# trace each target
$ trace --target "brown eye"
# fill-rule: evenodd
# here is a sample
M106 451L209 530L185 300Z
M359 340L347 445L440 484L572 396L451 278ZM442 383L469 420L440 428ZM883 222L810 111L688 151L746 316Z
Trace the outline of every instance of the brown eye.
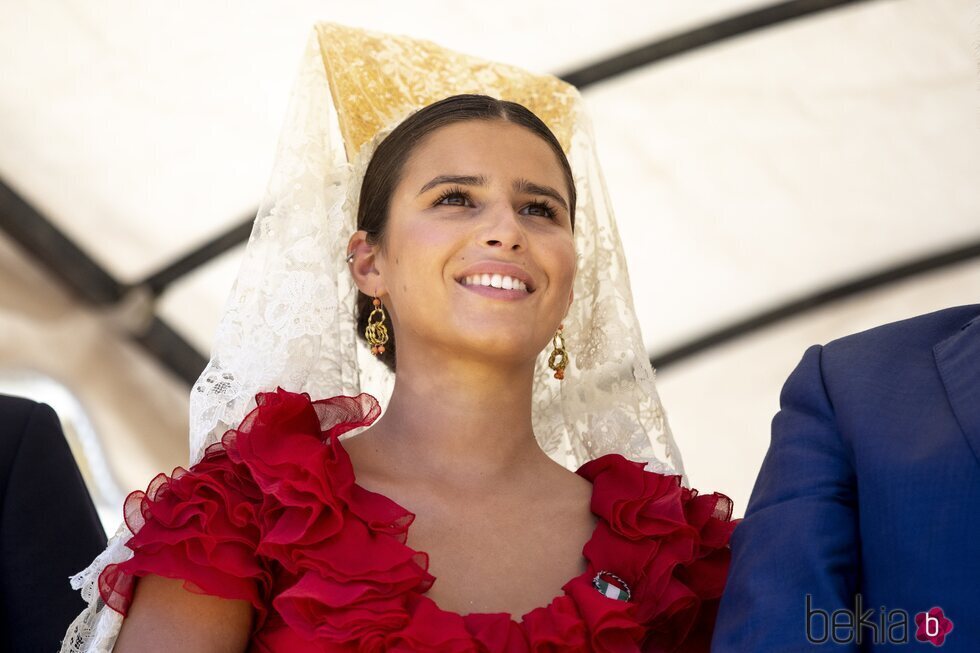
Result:
M470 196L459 188L452 188L442 193L433 205L466 206L470 204Z
M526 207L529 214L538 217L545 217L550 219L554 219L556 215L556 211L547 202L533 202Z

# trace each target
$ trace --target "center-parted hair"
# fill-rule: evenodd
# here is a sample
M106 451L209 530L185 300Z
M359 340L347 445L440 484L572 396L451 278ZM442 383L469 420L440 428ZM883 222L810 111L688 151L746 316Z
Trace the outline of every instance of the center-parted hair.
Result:
M429 134L447 125L473 120L493 121L500 120L524 127L545 141L553 151L565 177L569 199L569 213L573 230L575 222L576 190L570 164L556 137L543 121L521 104L500 100L484 95L463 94L452 96L427 106L411 115L396 127L378 146L366 170L360 193L357 214L357 229L366 231L368 244L383 244L389 217L391 200L405 164L418 144ZM369 314L373 310L372 298L359 291L356 310L359 335L363 340ZM379 357L391 370L395 370L396 337L390 320L387 324L389 337L384 353Z

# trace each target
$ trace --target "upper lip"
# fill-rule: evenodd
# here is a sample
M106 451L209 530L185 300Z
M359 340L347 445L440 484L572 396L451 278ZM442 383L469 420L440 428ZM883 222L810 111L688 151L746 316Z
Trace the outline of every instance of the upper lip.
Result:
M528 272L519 266L514 264L497 261L492 261L488 260L475 263L462 270L456 277L456 281L461 282L467 277L475 275L490 274L499 274L502 276L509 276L524 283L529 293L534 291L536 287L534 280Z

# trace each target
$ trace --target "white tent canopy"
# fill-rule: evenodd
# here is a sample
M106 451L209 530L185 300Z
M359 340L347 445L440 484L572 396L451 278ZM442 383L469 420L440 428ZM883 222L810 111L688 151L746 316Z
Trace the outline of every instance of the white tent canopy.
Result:
M980 298L980 259L967 248L980 242L980 164L975 9L969 0L878 0L816 12L644 66L584 88L629 263L637 309L652 356L827 288L931 256L936 270L834 302L665 366L660 375L661 391L693 485L730 494L741 514L763 454L781 383L807 346L872 325ZM544 72L566 73L624 51L772 4L732 0L694 2L436 3L212 2L177 3L48 1L0 5L0 180L120 284L136 284L253 214L268 174L293 75L313 21L328 20L431 39L450 48ZM127 330L139 329L140 302L92 307L47 271L59 263L30 253L0 229L0 392L36 387L37 374L56 379L79 400L122 491L144 486L154 473L185 462L187 384L129 339ZM242 253L238 246L182 277L147 307L204 355ZM961 263L940 267L944 251Z

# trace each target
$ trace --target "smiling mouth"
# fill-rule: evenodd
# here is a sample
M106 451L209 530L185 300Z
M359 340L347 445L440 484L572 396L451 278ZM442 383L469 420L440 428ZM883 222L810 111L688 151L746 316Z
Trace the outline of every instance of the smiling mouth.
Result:
M460 285L473 288L484 288L516 292L524 294L529 294L535 291L529 287L521 280L508 275L494 274L485 274L476 274L467 276L456 280Z

